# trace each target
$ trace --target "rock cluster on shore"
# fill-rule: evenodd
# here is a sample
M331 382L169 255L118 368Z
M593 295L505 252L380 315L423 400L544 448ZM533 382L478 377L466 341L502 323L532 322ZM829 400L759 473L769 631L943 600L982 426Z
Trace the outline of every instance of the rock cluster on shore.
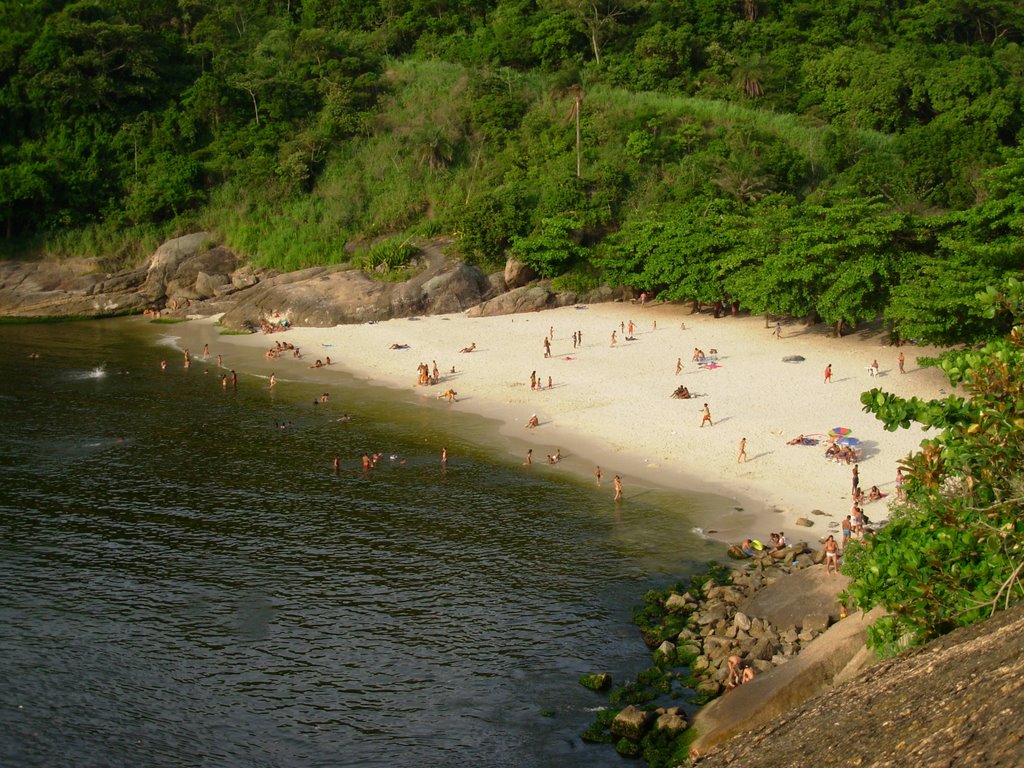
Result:
M693 626L680 632L675 641L664 640L655 653L668 658L693 658L690 667L693 677L699 681L695 689L704 700L722 692L727 684L729 656L738 656L760 674L784 663L827 629L833 620L832 616L813 607L797 622L778 627L769 617L751 616L745 609L757 592L794 570L820 564L824 555L801 544L790 548L786 560L780 562L762 559L754 561L752 570L733 572L731 584L719 585L712 581L706 582L699 599L690 593L672 594L665 603L666 611L691 613Z
M728 688L730 657L737 656L755 672L755 681L740 688L754 687L771 679L773 670L790 664L836 623L844 613L835 596L848 581L841 577L826 577L821 562L825 555L802 543L788 548L780 559L766 557L749 560L744 566L719 576L693 580L688 589L676 588L648 595L647 623L638 620L657 669L641 674L658 693L643 695L641 683L628 684L610 697L613 707L628 700L628 706L608 713L605 722L608 738L623 755L641 755L652 765L670 765L686 751L694 736L686 731L692 725L683 707L652 707L651 700L672 690L672 678L691 689L691 714L694 707L716 698L714 703L743 702L738 689L720 698ZM834 672L797 675L796 691L792 686L779 698L804 700L831 684ZM720 743L718 723L724 721L726 729L733 727L720 712L709 727L701 727L701 738ZM836 656L844 660L854 655L853 647L863 647L863 636L859 636ZM601 740L592 728L584 738ZM764 702L771 712L771 702Z

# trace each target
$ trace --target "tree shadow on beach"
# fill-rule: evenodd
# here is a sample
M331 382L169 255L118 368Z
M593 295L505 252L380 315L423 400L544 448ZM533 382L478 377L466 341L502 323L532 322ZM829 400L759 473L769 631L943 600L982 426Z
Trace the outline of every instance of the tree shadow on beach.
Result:
M877 441L862 441L857 447L858 449L859 457L858 461L862 462L874 457L880 453L879 447Z

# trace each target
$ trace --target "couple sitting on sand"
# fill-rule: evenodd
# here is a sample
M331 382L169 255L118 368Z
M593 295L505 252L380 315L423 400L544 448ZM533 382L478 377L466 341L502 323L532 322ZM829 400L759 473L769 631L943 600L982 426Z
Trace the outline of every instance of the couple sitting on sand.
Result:
M673 398L682 399L690 399L692 396L690 392L686 386L681 385L675 389L672 395Z

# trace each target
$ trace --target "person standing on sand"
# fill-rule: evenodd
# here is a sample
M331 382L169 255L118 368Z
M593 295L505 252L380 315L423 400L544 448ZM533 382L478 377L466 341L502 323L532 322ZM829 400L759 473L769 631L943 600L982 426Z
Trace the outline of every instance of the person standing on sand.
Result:
M781 334L782 330L780 322L777 322L773 331L772 334L777 340L781 339Z
M824 373L824 383L830 383L832 379L832 367L830 362L826 367Z
M545 350L544 355L545 358L550 358L551 356L550 345L550 341L548 337L545 337L543 342L544 350Z
M602 471L599 465L595 469L594 476L595 474L596 484L599 488L601 484L602 475Z
M611 341L611 346L616 346L617 342L616 331L612 330Z
M855 463L852 468L851 487L851 494L856 496L859 490L859 465Z
M906 500L905 483L905 478L900 467L898 468L895 481L897 501L898 500L902 502Z
M622 483L621 479L619 475L615 475L613 483L614 485L614 500L622 500Z
M713 427L713 424L708 404L704 402L703 406L703 410L702 419L700 427L702 428L706 423Z
M524 465L528 466L532 465L532 448L527 451L524 463Z
M839 575L839 567L838 563L839 547L832 534L830 534L824 544L824 550L826 558L826 574Z
M905 373L904 367L905 363L905 357L904 353L900 350L898 357L898 367L900 375Z
M744 463L747 461L746 446L746 438L742 437L739 443L739 446L737 458L737 463Z
M681 357L677 359L676 368L675 372L677 376L681 373L683 366L682 367Z

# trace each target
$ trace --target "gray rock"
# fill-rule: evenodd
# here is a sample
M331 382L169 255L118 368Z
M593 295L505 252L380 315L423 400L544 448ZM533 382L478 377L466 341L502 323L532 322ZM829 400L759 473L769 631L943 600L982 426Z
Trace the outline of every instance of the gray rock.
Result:
M688 608L693 603L688 603L685 598L681 595L674 593L665 600L665 609L670 612L678 612Z
M801 625L803 631L811 630L820 634L826 630L830 624L830 618L828 614L820 613L813 613L805 616Z
M752 630L753 624L752 620L745 614L739 611L733 617L734 626L738 629L746 631Z
M646 733L655 717L655 713L642 710L633 705L629 705L617 714L609 728L610 732L617 737L625 738L637 741Z
M800 517L795 520L793 524L804 527L813 527L813 522L806 518Z
M674 736L684 731L689 726L684 716L677 711L674 712L667 712L658 716L654 726L655 730L666 732L669 736Z

